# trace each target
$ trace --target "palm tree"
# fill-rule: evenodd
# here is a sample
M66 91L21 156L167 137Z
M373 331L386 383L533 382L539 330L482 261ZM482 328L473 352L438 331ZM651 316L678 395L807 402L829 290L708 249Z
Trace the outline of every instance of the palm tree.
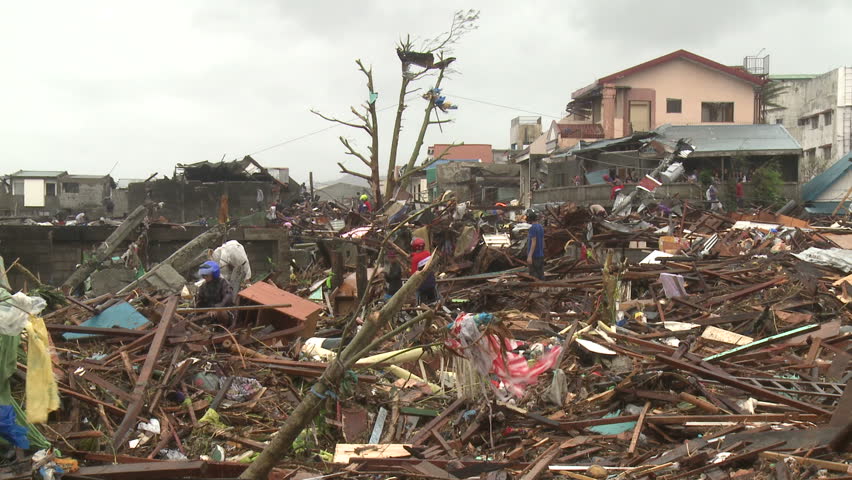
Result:
M788 90L788 86L774 80L770 80L765 83L756 89L760 104L760 123L766 123L766 113L769 108L786 108L785 106L777 103L779 96Z

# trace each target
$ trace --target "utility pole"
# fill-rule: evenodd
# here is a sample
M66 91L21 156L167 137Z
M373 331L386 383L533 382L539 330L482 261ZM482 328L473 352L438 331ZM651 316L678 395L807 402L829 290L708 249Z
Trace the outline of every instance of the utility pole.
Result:
M310 201L313 202L314 198L314 187L313 176L313 172L309 172L309 176L310 196Z

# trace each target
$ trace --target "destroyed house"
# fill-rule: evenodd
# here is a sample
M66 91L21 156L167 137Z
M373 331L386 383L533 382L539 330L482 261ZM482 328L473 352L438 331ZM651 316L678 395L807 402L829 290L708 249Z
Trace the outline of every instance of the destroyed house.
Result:
M200 162L192 164L178 164L172 177L130 184L128 188L128 203L130 210L142 204L148 199L164 204L160 214L168 220L177 223L193 222L200 218L217 219L222 212L230 219L237 219L264 211L276 201L287 205L300 197L301 186L279 169L268 169L262 166L249 155L242 159L229 162Z
M611 204L610 193L611 186L606 179L616 177L623 180L628 192L657 166L666 153L671 151L680 139L684 139L695 147L695 151L684 161L679 175L664 184L658 191L667 196L677 194L682 198L703 199L702 181L713 179L722 184L730 184L743 176L747 177L767 162L774 162L782 177L784 193L787 198L798 198L799 163L802 152L801 145L780 125L664 125L652 132L640 133L617 139L609 139L590 143L582 142L572 149L557 152L541 162L536 178L542 179L544 187L533 193L532 204L559 201Z
M90 216L99 216L104 214L103 203L104 198L111 197L115 184L110 175L73 175L65 171L36 171L20 170L7 176L3 180L4 187L0 192L0 216L9 217L33 217L40 218L73 215L84 211Z
M584 132L582 124L596 124L601 126L603 138L618 138L637 132L647 132L665 124L753 124L759 121L759 96L755 91L766 82L762 77L750 73L743 68L727 66L684 50L674 52L600 78L591 84L572 93L572 97L566 108L570 116L560 122L568 128L573 124L574 135L600 134L598 131Z
M460 201L469 201L478 205L517 198L518 165L494 162L494 151L490 144L462 144L458 145L436 144L428 148L428 155L426 161L428 167L414 175L409 187L409 193L418 201L430 201L439 198L446 190L452 190Z

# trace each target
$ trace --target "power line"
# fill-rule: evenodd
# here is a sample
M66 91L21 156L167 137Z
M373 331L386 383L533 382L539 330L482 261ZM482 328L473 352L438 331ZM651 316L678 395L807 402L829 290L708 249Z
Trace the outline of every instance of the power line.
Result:
M327 131L342 126L341 124L334 124L327 127L284 140L275 144L265 147L248 155L254 155L268 151ZM559 119L564 117L551 115L515 107L495 103L491 102L458 95L454 93L453 97L473 102L514 111L536 115L550 118ZM379 112L398 107L399 103L376 110ZM345 121L352 122L358 120L357 116ZM408 101L410 98L406 98Z
M461 96L454 93L453 92L452 97L458 98L474 102L515 111L537 115L545 117L559 119L561 119L565 116L556 116L533 111L528 110L516 107L508 106L487 101L470 98Z
M332 129L343 125L338 122L327 127L292 138L283 141L251 153L248 155L253 155L286 145ZM397 108L399 104L394 104L377 110L378 113L393 108ZM359 120L356 116L345 121L349 123ZM411 99L409 97L405 100Z

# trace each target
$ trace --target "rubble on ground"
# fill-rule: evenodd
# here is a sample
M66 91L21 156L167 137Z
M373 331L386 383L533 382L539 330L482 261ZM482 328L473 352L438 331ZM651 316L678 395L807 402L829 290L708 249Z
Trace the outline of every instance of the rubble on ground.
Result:
M0 369L0 448L9 452L0 465L0 478L122 478L235 478L266 448L282 424L306 397L322 395L322 406L268 478L570 478L653 479L850 478L849 411L852 406L852 313L852 229L843 223L811 221L764 211L725 214L680 202L665 215L650 207L628 215L601 217L576 204L547 205L538 212L545 227L545 279L527 274L523 208L459 209L449 200L426 208L395 203L391 213L363 215L330 204L297 206L270 212L267 222L291 230L291 243L316 246L284 271L261 272L254 266L232 272L232 278L249 280L239 289L234 326L216 324L191 302L196 278L185 278L179 289L142 282L98 295L71 296L46 287L15 295L1 277L4 359ZM428 251L441 253L436 304L419 305L410 297L381 333L412 325L383 339L329 391L319 394L313 385L377 308L386 304L383 279L388 251L396 251L407 273L409 244L414 237L426 239ZM216 257L246 257L239 244L223 241ZM39 302L43 291L53 292L53 302Z

